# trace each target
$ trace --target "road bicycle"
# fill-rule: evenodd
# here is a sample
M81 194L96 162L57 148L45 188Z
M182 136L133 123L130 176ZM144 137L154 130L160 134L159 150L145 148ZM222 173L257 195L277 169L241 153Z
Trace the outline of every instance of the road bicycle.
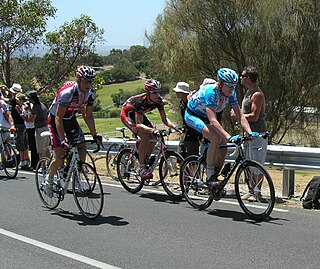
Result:
M17 176L18 172L18 156L14 149L14 148L10 143L5 141L6 136L8 136L9 132L1 129L0 132L0 152L1 160L0 167L2 171L2 168L8 178L14 178Z
M55 175L51 189L53 195L48 195L48 189L46 177L53 158L41 157L36 168L35 179L37 190L41 200L46 207L50 209L56 208L63 199L66 194L70 192L72 193L76 204L81 213L86 217L90 219L96 219L101 213L103 208L104 198L102 185L99 177L94 167L86 162L81 162L77 146L82 143L93 142L95 140L87 140L81 141L80 137L70 141L70 147L66 152L64 159L64 167L59 169L58 170ZM92 152L97 153L100 149L100 145L97 143L97 149ZM71 190L67 189L71 180Z
M128 142L130 141L134 141L138 140L136 138L132 138L125 135L125 131L128 129L124 127L120 127L115 129L116 132L120 132L123 136L119 137L120 141L118 142L113 143L108 147L105 159L106 161L106 166L108 174L112 179L117 180L118 180L117 169L117 159L120 152L122 150L125 148L129 148Z
M147 168L154 172L157 166L159 169L159 175L161 184L168 195L177 199L182 199L182 194L179 182L179 176L180 166L183 161L183 157L179 154L168 150L163 138L169 135L174 131L168 128L168 130L159 130L160 136L150 140L151 144L153 141L155 144L153 153L147 162ZM117 160L117 172L119 180L123 187L130 193L136 193L140 191L144 185L150 185L150 180L145 180L139 176L139 155L138 150L141 140L137 140L136 145L133 149L125 148L119 152Z
M208 187L206 183L207 182L206 171L206 161L207 147L201 156L190 156L185 159L181 166L180 177L180 183L183 194L190 205L195 208L202 210L210 206L213 200L219 201L226 192L224 188L229 187L228 182L233 183L236 197L241 208L251 219L261 220L267 218L272 212L275 202L275 194L273 182L268 172L257 162L246 159L245 155L244 142L254 139L252 136L245 136L232 143L220 145L221 148L236 148L232 155L236 156L234 163L227 163L222 170L219 176L223 178L223 185L216 188ZM259 137L267 138L268 134ZM252 197L252 199L248 199L248 195ZM235 178L232 177L235 171Z

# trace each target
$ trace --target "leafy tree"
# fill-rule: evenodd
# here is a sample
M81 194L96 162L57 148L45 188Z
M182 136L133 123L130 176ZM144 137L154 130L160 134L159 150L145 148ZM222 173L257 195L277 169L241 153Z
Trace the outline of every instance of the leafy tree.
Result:
M55 15L56 9L51 4L51 0L2 0L0 3L0 45L1 67L0 71L1 75L1 81L9 87L11 86L12 80L11 75L12 69L11 64L13 55L19 53L21 54L30 48L38 42L46 29L47 20Z
M63 25L59 27L58 31L47 33L45 37L45 45L49 47L49 52L43 58L43 68L37 77L39 82L45 90L49 85L52 86L57 85L64 79L68 77L70 72L74 73L77 65L83 64L82 59L83 59L92 53L95 44L103 41L102 34L103 36L104 29L99 29L90 17L82 14L80 18L76 18L69 22L64 23Z
M260 75L259 84L265 93L267 102L267 118L272 140L278 143L282 141L288 130L293 129L299 130L306 135L304 122L297 120L306 106L319 107L318 95L320 82L320 77L316 71L320 69L320 52L319 48L320 28L320 2L316 0L301 0L297 1L287 0L280 1L272 0L253 0L213 1L209 0L195 1L169 0L164 15L158 17L154 33L148 36L151 45L150 49L154 70L161 76L170 78L175 81L184 80L198 83L205 77L213 77L217 66L227 66L234 69L240 73L245 66L252 65L258 68ZM237 128L228 116L229 113L224 113L224 121L227 125L228 129L235 132ZM236 91L240 101L244 94L244 89L240 88ZM293 115L292 111L298 108L298 113Z

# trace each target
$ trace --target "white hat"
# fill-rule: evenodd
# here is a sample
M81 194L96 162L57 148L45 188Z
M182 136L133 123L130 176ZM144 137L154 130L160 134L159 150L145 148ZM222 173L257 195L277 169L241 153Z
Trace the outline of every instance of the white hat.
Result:
M190 92L189 88L189 84L185 82L178 82L173 90L174 91L178 93L180 92L182 93L189 94Z
M217 82L213 79L209 78L205 78L202 83L201 85L213 84Z
M10 87L10 92L15 93L21 93L22 92L22 88L20 84L15 84L17 83L13 84L11 88Z

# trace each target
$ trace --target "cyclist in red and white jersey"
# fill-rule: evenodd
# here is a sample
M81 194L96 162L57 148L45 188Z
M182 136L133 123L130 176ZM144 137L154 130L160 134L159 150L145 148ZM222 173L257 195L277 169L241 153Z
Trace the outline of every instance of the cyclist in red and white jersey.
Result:
M82 139L84 139L83 132L76 119L76 113L81 112L90 132L97 143L101 143L102 137L96 134L95 122L93 116L93 105L95 98L95 93L92 87L93 81L95 77L95 73L94 69L88 66L80 66L76 72L77 82L67 82L58 92L49 109L48 123L51 134L52 145L55 152L55 159L51 165L48 180L49 185L53 183L53 178L58 168L63 166L63 157L65 153L65 149L69 147L68 142L76 135ZM86 147L85 143L80 143L78 148L81 161L85 161L86 155Z
M152 80L147 80L144 86L145 93L130 97L123 106L121 113L121 119L124 125L128 127L133 133L141 138L141 142L139 146L139 158L140 168L139 175L145 179L151 179L153 176L151 171L146 168L146 162L149 158L153 150L155 143L149 141L159 135L159 131L155 129L153 125L144 114L156 108L157 108L161 117L163 123L170 128L176 129L176 127L167 117L164 108L164 101L160 95L161 85L159 81L151 79Z

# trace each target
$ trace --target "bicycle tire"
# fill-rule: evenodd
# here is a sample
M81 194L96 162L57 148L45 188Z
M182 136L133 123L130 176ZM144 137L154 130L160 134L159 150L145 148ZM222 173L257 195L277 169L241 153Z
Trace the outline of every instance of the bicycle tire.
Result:
M169 196L176 199L181 199L183 198L183 194L181 190L179 177L180 175L180 168L183 162L183 157L179 154L175 152L171 151L167 151L166 156L161 158L159 165L159 172L161 183L164 189Z
M123 145L116 143L112 143L108 148L106 155L106 166L108 174L113 180L118 180L117 169L117 156L118 156L120 151L123 147Z
M184 160L181 166L180 175L180 184L183 194L187 201L192 207L200 210L204 210L212 204L213 198L209 189L207 185L205 184L206 180L206 162L195 155L191 155Z
M267 218L271 213L273 209L275 202L275 192L273 183L271 178L268 172L258 162L247 160L241 164L238 169L235 178L235 190L236 196L240 206L245 213L252 219L257 220L262 220ZM262 175L262 177L258 179L258 183L253 179L253 175ZM252 199L248 198L250 195Z
M144 184L144 180L139 176L139 157L137 152L132 150L128 148L124 148L126 149L121 150L118 156L117 161L117 170L118 178L121 184L127 191L131 193L135 193L139 192L142 188Z
M72 173L72 186L73 196L76 204L81 213L88 219L94 219L98 217L101 213L103 209L104 200L104 196L103 189L100 179L95 169L89 164L84 162L80 162L77 166L78 166Z
M91 153L87 151L86 154L86 160L85 162L89 164L96 170L95 160Z
M35 176L35 180L37 191L42 202L47 208L51 209L55 209L59 204L61 200L62 193L55 188L57 191L53 191L53 195L51 198L46 194L45 187L45 178L48 172L48 169L50 165L51 161L52 160L46 157L41 157L37 164L36 169ZM54 184L56 184L56 180L58 179L55 179ZM54 185L52 186L56 186L58 185Z
M1 161L3 169L7 177L11 179L16 177L18 173L18 161L17 154L11 144L7 142L3 142L3 147L4 147L1 153Z

